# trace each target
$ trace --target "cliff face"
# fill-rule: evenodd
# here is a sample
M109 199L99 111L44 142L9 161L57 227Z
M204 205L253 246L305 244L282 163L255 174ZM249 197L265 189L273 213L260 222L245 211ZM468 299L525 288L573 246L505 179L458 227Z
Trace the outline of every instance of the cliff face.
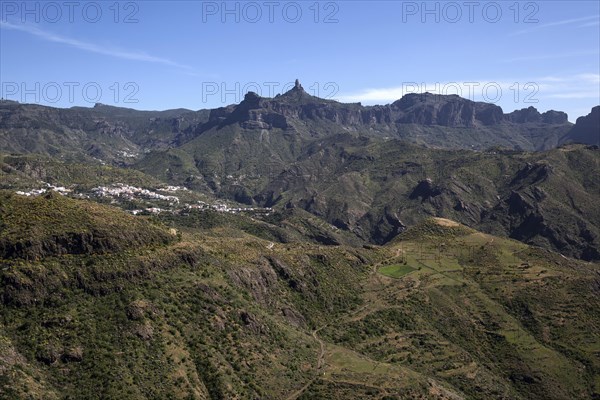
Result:
M561 139L560 143L573 143L571 142L596 145L600 145L600 106L595 106L587 116L579 117L576 122L575 126Z

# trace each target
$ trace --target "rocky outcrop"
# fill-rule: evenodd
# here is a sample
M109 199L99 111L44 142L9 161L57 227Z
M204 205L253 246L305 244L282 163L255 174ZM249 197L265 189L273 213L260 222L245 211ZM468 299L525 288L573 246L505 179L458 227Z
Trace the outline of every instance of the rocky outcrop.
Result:
M522 187L526 186L530 186L541 183L547 179L551 175L553 170L552 166L546 163L542 162L535 163L526 163L522 168L518 170L511 182L510 185L514 186L518 185Z
M554 177L553 167L544 162L526 163L518 170L508 185L513 189L501 199L492 209L483 211L482 218L484 225L493 220L501 225L509 237L530 244L554 249L562 254L587 260L597 260L600 256L598 249L599 245L600 233L592 218L583 216L579 207L566 189L567 197L570 197L570 207L565 205L557 206L557 199L563 195L559 189L554 193L546 189L554 186L559 180Z
M398 217L398 213L393 211L391 207L386 207L382 214L375 212L369 212L358 221L357 220L357 225L362 228L358 231L368 230L369 239L374 243L381 244L385 244L408 228Z
M568 116L566 113L558 111L550 110L544 113L540 113L535 107L531 106L520 110L516 110L506 115L507 120L511 122L521 124L526 123L559 124L564 124L568 123Z
M276 299L276 292L277 274L273 268L269 260L263 258L256 266L242 267L236 268L229 271L229 276L233 283L237 286L248 290L253 297L259 304L268 305L272 305Z
M446 96L427 93L421 94L408 94L391 105L397 115L395 120L399 123L406 123L426 125L436 125L452 127L473 127L478 124L487 125L492 125L501 122L503 118L503 113L501 108L492 104L478 103L462 98L456 95L448 95Z
M413 190L409 196L410 199L415 199L419 198L422 200L426 200L432 197L435 197L441 194L441 188L435 187L432 180L428 178L419 182L417 186Z
M546 124L564 124L568 123L568 117L567 113L559 111L551 110L550 110L540 115L542 118L542 122Z

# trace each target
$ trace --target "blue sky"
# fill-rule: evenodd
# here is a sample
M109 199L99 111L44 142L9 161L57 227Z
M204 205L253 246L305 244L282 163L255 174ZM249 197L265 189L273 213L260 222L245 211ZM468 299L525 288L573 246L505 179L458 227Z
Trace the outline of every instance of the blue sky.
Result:
M175 1L16 2L0 1L0 89L5 99L63 107L92 105L96 102L140 109L211 108L239 102L248 89L267 97L285 90L297 77L309 93L346 102L381 105L392 102L408 92L423 91L446 94L457 93L466 98L494 102L507 111L533 106L542 111L553 109L567 111L571 122L600 103L600 1L458 1L454 2L390 1L259 1L251 2Z

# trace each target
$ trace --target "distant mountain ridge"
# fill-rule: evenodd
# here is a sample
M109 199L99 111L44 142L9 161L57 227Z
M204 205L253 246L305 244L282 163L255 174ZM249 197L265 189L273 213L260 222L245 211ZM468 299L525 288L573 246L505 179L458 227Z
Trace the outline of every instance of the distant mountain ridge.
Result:
M110 163L127 163L148 151L180 146L212 128L238 123L244 129L279 129L310 137L323 137L331 134L350 131L375 137L392 137L431 147L458 149L484 149L494 146L520 150L537 151L549 149L566 142L579 141L589 144L596 144L593 133L570 133L574 126L568 122L566 113L552 110L542 113L531 107L505 114L501 107L490 103L476 102L455 95L409 94L388 105L363 106L359 103L343 103L311 96L298 83L290 91L272 98L263 98L250 91L240 104L208 110L193 111L185 109L159 111L144 111L98 104L92 108L76 107L64 109L0 100L0 151L24 153L61 154L69 158L93 158ZM587 127L579 128L587 132L592 128Z
M93 108L75 107L64 109L31 104L22 104L10 101L0 101L0 152L37 153L78 160L95 160L110 163L125 163L146 150L164 148L173 142L176 136L206 121L208 114L206 110L192 111L183 109L160 111L140 111L132 109L96 104Z
M290 91L272 98L263 98L250 91L240 104L216 109L212 111L209 121L223 123L255 121L258 115L267 116L266 120L276 122L272 124L256 124L255 127L265 129L272 127L286 128L291 126L281 119L325 119L345 126L362 127L376 127L381 124L392 130L394 124L403 124L434 125L448 127L466 127L471 128L480 126L533 124L550 125L569 125L567 113L551 110L541 114L533 106L504 115L502 108L493 104L468 100L455 95L440 95L428 93L406 95L389 105L363 106L359 103L341 103L312 96L305 91L298 82ZM248 112L252 110L260 111Z

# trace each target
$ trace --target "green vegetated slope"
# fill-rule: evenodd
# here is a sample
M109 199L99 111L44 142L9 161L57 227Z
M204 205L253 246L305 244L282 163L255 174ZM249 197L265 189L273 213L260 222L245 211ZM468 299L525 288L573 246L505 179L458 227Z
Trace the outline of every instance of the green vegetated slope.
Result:
M307 390L305 398L319 397L338 398L338 390L356 388L366 397L397 398L394 378L386 373L390 368L400 365L446 384L458 398L564 399L569 398L595 398L600 388L598 355L600 338L596 332L598 324L598 265L573 261L548 251L466 229L451 220L429 220L409 230L387 247L394 252L394 257L376 266L377 274L364 286L365 305L338 322L324 327L319 333L324 340L335 345L329 354L335 358L342 348L371 360L371 382L360 369L361 359L356 364L334 363L325 375Z
M133 217L113 207L51 195L33 199L2 192L0 204L0 235L5 245L24 249L3 257L0 266L0 393L7 398L61 399L236 398L405 398L446 399L469 398L582 398L599 395L597 316L598 265L573 260L510 240L489 236L446 220L428 220L407 231L386 246L326 245L314 238L315 228L333 235L336 229L307 220L315 216L293 210L259 219L230 214L190 215L190 219ZM63 237L79 240L86 246L64 247Z
M0 258L5 259L17 259L38 260L52 255L117 253L127 249L145 245L166 244L172 241L172 236L163 229L150 225L144 225L142 220L116 210L108 209L96 203L70 200L52 192L40 197L30 198L0 191L0 212L2 216L0 223Z
M52 248L39 260L28 260L22 257L4 258L1 266L2 292L2 391L10 397L21 398L187 398L279 397L312 374L318 345L310 335L309 328L359 302L356 288L368 260L361 250L337 247L322 248L303 242L287 245L266 241L232 228L219 226L209 230L199 227L196 235L185 233L179 242L168 230L139 217L133 217L113 208L77 200L48 198L29 199L5 194L1 206L2 220L22 218L35 208L38 215L31 217L31 230L46 238L46 220L55 219L59 227L52 235L65 231L78 235L110 228L111 239L120 242L127 238L126 228L145 238L144 242L123 243L121 249L108 253L93 240L87 252L60 252ZM91 228L77 213L82 208L103 214ZM10 220L2 228L2 236L8 236L14 225ZM169 239L162 243L150 239L157 233ZM61 224L56 213L67 222Z
M389 277L395 278L399 278L410 273L414 271L414 268L408 265L402 264L391 264L380 268L379 271L380 273Z

